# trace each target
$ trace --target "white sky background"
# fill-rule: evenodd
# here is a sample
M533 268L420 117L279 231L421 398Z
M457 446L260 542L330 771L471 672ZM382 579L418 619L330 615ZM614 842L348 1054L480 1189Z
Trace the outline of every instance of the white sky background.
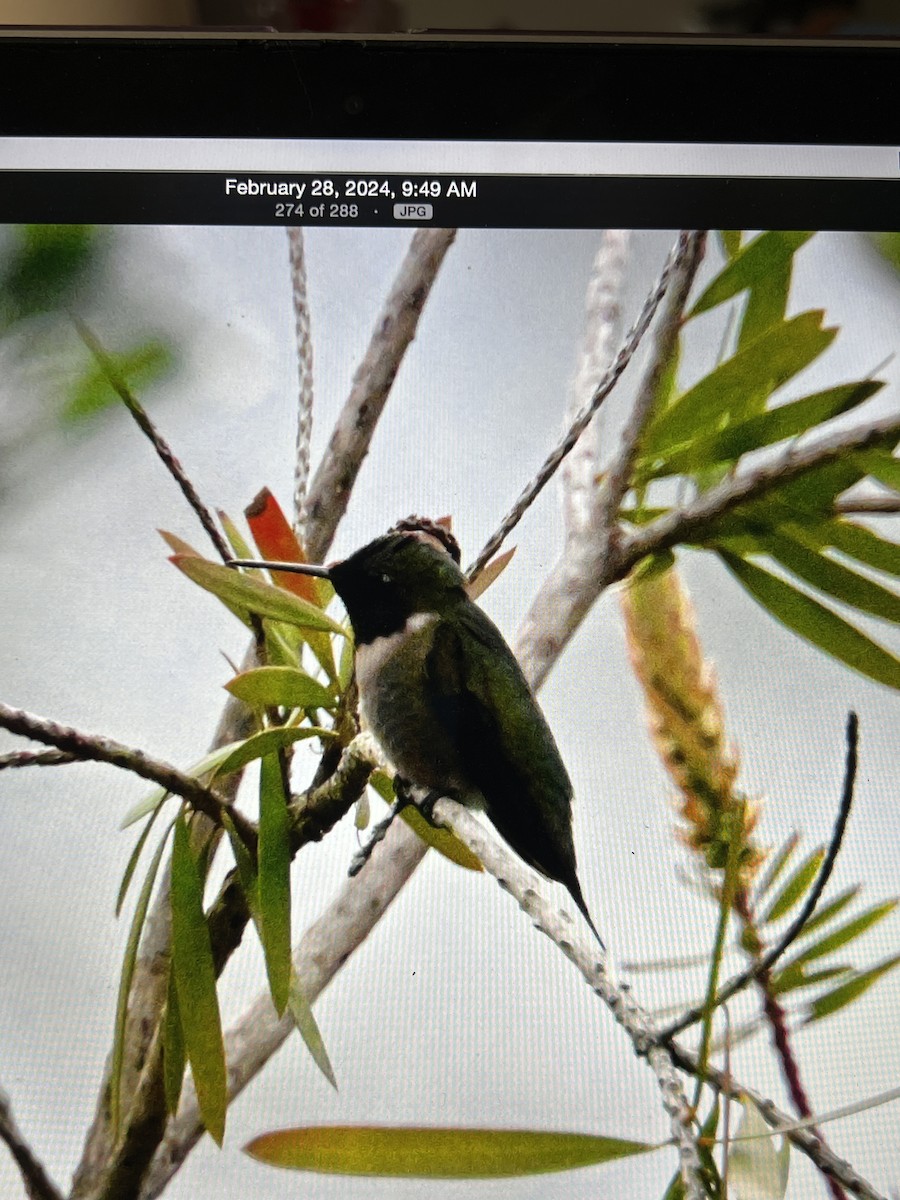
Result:
M224 1151L205 1139L165 1193L174 1197L465 1197L662 1195L675 1164L672 1153L533 1180L462 1184L333 1179L271 1171L239 1153L248 1138L270 1127L309 1123L429 1123L572 1129L652 1141L668 1134L652 1075L571 967L492 883L430 855L373 934L340 974L315 1009L341 1086L332 1093L295 1037L230 1111ZM92 436L46 437L18 463L0 505L0 698L186 765L204 753L230 672L220 652L239 658L246 634L228 613L169 566L158 526L203 547L203 537L175 487L125 413L113 411ZM468 231L450 249L333 548L344 555L410 512L451 515L469 562L558 435L579 345L585 291L598 238L592 233ZM109 1044L126 923L113 917L116 890L136 834L116 827L145 786L110 767L76 766L4 773L0 781L0 1084L11 1093L18 1122L63 1187L77 1161ZM137 306L180 345L183 371L148 395L148 406L207 502L237 516L262 485L269 485L287 509L291 495L296 381L285 236L281 229L133 228L123 231L115 269L128 300L91 318L101 339L113 348ZM863 879L867 904L899 893L897 696L832 663L770 621L715 564L696 554L682 557L706 651L715 660L747 792L766 799L760 838L773 846L796 827L809 847L828 837L840 789L846 710L853 705L862 719L862 755L857 802L831 891ZM585 896L614 957L653 958L707 949L713 940L715 911L677 882L670 786L648 742L639 691L629 671L615 594L605 595L543 689L542 702L573 778L579 870ZM313 230L306 233L316 385L314 463L319 458L410 231ZM800 252L791 308L823 307L843 331L828 353L786 391L788 397L864 375L898 349L900 285L861 237L821 234ZM897 1020L900 977L891 976L848 1011L796 1035L794 1044L813 1105L819 1112L895 1085L900 1069ZM510 638L560 545L559 494L551 484L516 532L517 556L484 605ZM900 1108L894 1106L828 1127L831 1144L883 1190L900 1184ZM294 864L295 928L301 932L342 882L357 839L349 817L321 845L305 849ZM636 234L624 310L629 324L673 240L670 232ZM228 1024L264 984L251 934L224 976L223 1013ZM788 1107L765 1035L734 1052L734 1073ZM841 959L865 966L897 950L900 933L892 917ZM700 982L639 976L636 991L651 1006L694 996ZM721 318L698 321L687 374L704 373L718 350ZM789 1197L824 1194L816 1175L794 1154ZM897 361L881 372L892 383L872 401L871 411L896 409ZM25 1195L9 1159L0 1153L0 1193ZM602 416L614 433L635 372ZM0 411L18 403L15 378L0 386Z

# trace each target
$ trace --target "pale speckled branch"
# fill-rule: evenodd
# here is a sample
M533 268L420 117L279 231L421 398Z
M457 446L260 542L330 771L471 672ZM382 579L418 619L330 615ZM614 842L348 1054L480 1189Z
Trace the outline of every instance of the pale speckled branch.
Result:
M0 1088L0 1138L7 1146L19 1170L29 1200L62 1200L62 1194L54 1184L19 1129L14 1119L10 1100L6 1093Z
M673 1140L678 1149L681 1170L687 1196L701 1200L704 1194L700 1178L701 1167L697 1145L690 1123L689 1106L679 1079L666 1049L659 1044L653 1019L634 999L629 989L622 987L615 981L604 951L600 950L583 923L547 899L534 872L518 859L474 813L448 798L442 798L435 805L433 814L436 822L449 828L478 858L503 889L511 894L539 930L549 937L572 962L629 1036L638 1054L647 1058L656 1076L670 1122Z
M310 450L313 416L313 353L304 248L303 230L302 226L291 226L287 231L292 292L292 302L295 325L295 345L298 373L297 432L295 454L294 485L294 531L302 545L304 541L306 513L306 496L310 466Z
M306 550L311 561L320 561L330 544L338 524L346 509L353 486L368 450L374 430L406 351L414 337L420 317L444 258L456 235L455 229L425 229L416 232L376 323L368 348L355 374L350 394L336 424L323 459L310 484L306 505Z
M651 408L649 398L655 394L657 377L669 361L685 309L687 296L699 265L703 234L683 232L683 251L671 275L670 290L654 336L651 352L639 387L636 404L639 411L629 417L617 455L613 461L609 485L595 487L591 511L593 518L578 529L567 524L565 547L557 563L551 569L531 603L514 649L536 685L541 683L609 581L610 548L614 545L617 513L610 508L612 496L621 492L621 481L633 458L635 441ZM565 486L572 481L564 475Z

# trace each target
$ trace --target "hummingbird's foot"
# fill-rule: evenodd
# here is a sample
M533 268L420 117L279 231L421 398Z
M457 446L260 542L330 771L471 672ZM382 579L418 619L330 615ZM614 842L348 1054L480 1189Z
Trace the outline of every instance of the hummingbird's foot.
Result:
M373 827L368 839L358 850L351 861L348 873L350 877L357 875L369 859L376 845L383 840L395 818L403 809L411 805L412 801L407 790L408 785L398 777L395 781L396 798L387 816Z
M421 814L428 823L434 827L433 813L434 807L438 800L447 793L440 790L431 790L416 806Z

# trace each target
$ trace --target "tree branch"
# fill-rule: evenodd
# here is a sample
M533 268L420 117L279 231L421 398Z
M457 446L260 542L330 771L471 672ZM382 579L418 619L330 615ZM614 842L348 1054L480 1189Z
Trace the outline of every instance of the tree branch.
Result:
M50 1178L19 1130L13 1116L11 1103L6 1093L0 1088L0 1140L4 1141L19 1169L29 1200L63 1200L62 1194L56 1187Z
M244 842L252 849L256 843L256 831L252 824L222 796L162 760L153 759L143 751L125 745L105 736L88 734L71 727L59 724L23 710L0 703L0 726L11 732L54 747L78 761L97 761L129 771L188 801L192 807L220 825L222 810L226 808Z
M367 351L355 374L352 389L334 429L325 454L309 488L306 506L306 550L311 562L321 560L347 507L351 491L368 450L372 436L407 348L413 340L420 317L444 257L457 233L454 229L426 229L417 231L376 323Z
M608 574L605 585L624 578L635 565L647 555L671 548L678 544L702 539L714 522L741 505L760 498L770 491L811 471L837 461L850 453L890 444L900 438L900 417L894 414L850 429L838 430L807 443L794 443L757 467L730 475L688 504L671 510L656 520L624 537L617 553L613 554L606 569Z

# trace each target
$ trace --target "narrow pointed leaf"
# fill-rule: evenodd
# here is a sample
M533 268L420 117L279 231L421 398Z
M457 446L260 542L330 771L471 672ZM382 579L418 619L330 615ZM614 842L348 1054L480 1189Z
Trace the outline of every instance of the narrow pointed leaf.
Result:
M343 628L314 605L280 588L264 583L248 574L209 561L177 553L169 560L180 570L201 587L215 595L234 611L241 611L306 629L323 630L344 635Z
M259 923L258 882L256 867L251 855L227 811L222 812L222 822L230 841L241 886L252 918L258 929Z
M807 963L831 953L859 937L869 929L889 915L897 906L898 900L889 900L873 907L842 925L811 945L803 948L792 961L799 963Z
M110 1123L117 1137L121 1116L121 1083L128 1004L136 960L143 928L153 888L166 842L173 827L173 822L166 830L161 838L148 868L135 908L126 945L118 991L109 1087L110 1105Z
M796 962L789 965L772 977L769 986L770 993L777 996L784 995L796 990L814 985L847 974L854 969L848 965L842 964L816 970L807 970L803 962Z
M501 574L505 570L515 553L516 547L514 546L492 559L473 582L467 585L466 590L470 599L474 600L484 593Z
M204 557L194 547L183 539L176 535L167 531L160 529L158 531L163 539L172 551L177 554L182 554L197 558Z
M186 1057L190 1063L202 1120L207 1130L220 1146L224 1136L227 1103L227 1083L220 1013L216 989L216 977L208 929L203 909L203 884L191 851L187 822L182 811L176 820L171 866L172 933L172 957Z
M816 929L825 924L836 916L854 899L858 896L861 890L861 886L857 885L847 889L825 905L820 905L805 924L801 936L805 938Z
M224 686L233 695L254 707L278 706L290 709L297 708L334 708L336 701L334 695L305 672L295 667L265 666L241 673Z
M288 1007L301 1036L314 1061L323 1075L336 1091L338 1086L333 1068L320 1030L316 1021L310 1004L300 985L296 972L292 970L291 974Z
M447 1179L504 1178L562 1171L642 1154L658 1149L654 1145L592 1135L519 1130L489 1129L320 1126L276 1131L258 1136L244 1148L251 1157L270 1164L296 1170L358 1176Z
M218 518L233 553L234 557L244 559L253 559L255 555L249 544L244 538L235 523L221 508L217 513Z
M728 237L727 250L731 261L710 283L695 303L689 314L691 318L732 298L748 288L757 286L764 281L776 260L789 261L799 248L814 235L811 231L767 231L740 248L740 231L723 231L722 238Z
M726 566L752 596L781 623L823 651L866 676L893 688L900 688L900 660L836 614L813 598L747 560L720 549L719 554Z
M867 970L859 972L852 978L819 997L811 1003L806 1021L807 1024L831 1015L853 1002L866 992L883 976L892 970L900 961L900 955L890 958Z
M359 798L356 804L354 814L354 825L357 830L365 830L369 826L371 819L371 807L368 793L364 792Z
M133 875L142 852L155 821L161 809L161 805L157 805L152 811L149 819L146 823L133 849L121 881L115 907L115 916L119 917Z
M836 330L821 328L822 312L814 310L774 326L712 371L681 396L653 421L641 443L641 458L649 460L664 456L678 447L692 443L699 430L715 429L759 413L769 395L816 359L833 340Z
M900 596L868 578L853 571L839 562L804 545L802 541L785 530L779 531L772 530L760 540L767 553L787 570L818 590L851 607L896 624L900 621Z
M756 902L758 903L774 885L783 872L800 842L800 835L794 831L786 840L770 862L763 877L760 881L756 893Z
M177 1110L182 1088L186 1064L186 1057L174 974L170 970L167 1003L163 1024L163 1070L166 1101L166 1111L172 1116Z
M893 491L900 492L900 458L893 457L889 451L883 450L868 453L865 457L865 467L868 474Z
M826 542L842 553L876 570L895 575L900 577L900 543L889 541L866 527L844 520L833 520L824 525L822 535Z
M227 755L223 756L215 772L215 776L223 776L241 769L251 762L291 745L300 740L316 737L332 741L338 736L331 730L320 727L304 725L302 726L280 726L269 728L252 735L243 742L230 744Z
M304 563L309 562L278 501L268 488L264 487L245 510L245 515L256 545L263 558L273 561ZM333 588L328 580L290 572L272 572L272 579L276 584L320 607L325 607L333 595Z
M281 764L276 754L263 756L260 765L258 870L258 896L260 935L264 952L270 989L276 1010L280 1016L288 1004L291 969L290 830Z
M770 923L778 920L789 912L805 895L815 879L825 855L825 849L820 847L811 853L794 872L772 902L763 919L763 923Z
M156 787L128 811L118 827L123 830L155 810L172 794L162 787ZM245 742L234 742L225 745L206 755L184 773L191 777L199 779L227 760L230 754L243 746Z
M864 381L831 388L773 408L705 436L698 435L688 446L665 456L663 464L647 474L648 479L693 471L704 465L721 462L735 462L744 454L798 435L862 403L885 385L880 381Z
M743 231L739 230L718 230L719 240L726 255L730 259L734 258L741 248Z

